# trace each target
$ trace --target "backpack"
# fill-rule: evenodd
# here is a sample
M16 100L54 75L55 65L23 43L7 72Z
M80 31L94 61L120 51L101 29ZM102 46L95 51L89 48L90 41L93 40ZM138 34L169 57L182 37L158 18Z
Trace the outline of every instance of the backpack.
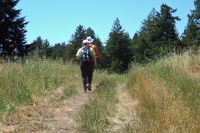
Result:
M81 54L81 61L84 62L90 62L91 60L90 54L90 50L86 47L82 47Z
M95 52L97 57L101 56L100 55L100 53L97 46L92 44L90 46Z

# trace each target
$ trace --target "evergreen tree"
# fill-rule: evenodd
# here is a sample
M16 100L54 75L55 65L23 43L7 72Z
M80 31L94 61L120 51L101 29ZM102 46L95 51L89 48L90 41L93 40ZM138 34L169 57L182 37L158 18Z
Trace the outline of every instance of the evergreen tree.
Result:
M182 40L183 42L187 47L198 46L200 45L200 0L197 0L194 2L195 8L194 10L191 10L191 14L189 15L188 13L188 22L183 34L182 35Z
M156 17L157 13L156 10L153 8L151 12L149 14L146 20L145 18L144 21L143 20L142 25L140 31L140 36L144 36L143 38L149 43L151 43L157 41L158 36L159 37L157 32L158 30L156 19L157 15Z
M159 55L161 51L159 43L156 42L160 42L160 34L158 33L159 29L159 28L157 25L158 22L156 21L159 20L155 17L157 17L157 13L155 9L153 8L150 12L146 19L143 20L141 27L139 32L135 34L133 39L132 42L133 55L134 55L132 60L135 62L144 63L145 63L149 60L151 60L156 57L155 56Z
M25 17L20 17L20 11L22 10L17 10L14 8L17 4L20 1L18 0L1 0L0 3L0 43L1 52L4 57L7 56L12 55L15 51L15 53L18 52L20 56L23 56L25 51L24 46L26 42L25 39L25 34L27 31L25 30L25 26L29 23L27 22L25 22Z
M49 53L50 51L49 52L50 48L50 44L48 40L46 39L47 40L43 40L40 36L36 38L37 39L33 41L30 45L31 49L30 47L31 51L38 52L36 53L40 56L39 57L43 58L43 57L47 58L46 57L48 58L49 57L51 53Z
M75 56L76 58L76 53L79 48L82 47L82 40L86 38L86 29L81 25L79 25L76 30L74 34L71 36L71 40L70 40L68 45L66 47L66 57L71 60L72 58L72 61L76 61Z
M120 22L118 18L114 21L114 24L110 33L109 34L109 40L108 38L105 48L106 64L108 65L106 66L109 71L109 72L124 73L128 68L129 62L130 64L131 55L130 48L131 44L131 40L128 33L125 33L120 24Z
M91 38L96 39L96 36L93 29L89 27L90 28L87 28L86 32L86 36L90 36Z
M139 44L139 37L138 33L135 33L131 42L133 44Z
M160 12L157 12L153 7L153 9L149 14L147 18L142 23L140 30L137 34L139 36L135 36L132 41L132 47L134 56L134 60L135 62L144 63L156 58L162 56L166 53L175 48L178 50L178 48L182 47L182 45L178 36L178 33L175 24L177 23L175 22L181 20L176 16L171 15L176 12L176 9L173 9L165 4L163 4L162 3Z
M62 58L65 62L67 59L67 58L65 54L66 54L66 44L64 41L63 43L59 43L55 44L52 48L51 58L53 59L57 59Z
M171 42L178 42L179 40L178 36L178 32L177 32L175 24L177 23L175 22L180 20L178 16L173 16L172 14L176 12L177 10L178 9L173 9L167 5L162 3L160 12L161 13L157 12L156 22L157 20L156 25L158 27L157 34L160 35L160 36L157 41L161 41L164 42L169 45L175 45Z

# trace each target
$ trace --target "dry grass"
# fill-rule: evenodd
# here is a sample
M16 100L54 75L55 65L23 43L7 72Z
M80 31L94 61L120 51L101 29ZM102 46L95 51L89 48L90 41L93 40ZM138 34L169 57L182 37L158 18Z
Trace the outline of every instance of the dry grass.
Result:
M29 128L32 129L38 128L41 129L47 128L43 121L44 120L52 115L50 112L49 107L53 105L57 105L56 103L69 97L76 93L76 88L80 87L79 72L79 67L71 63L64 64L60 61L57 62L48 60L42 60L35 58L22 63L15 63L11 62L0 64L0 71L1 73L0 78L5 80L0 80L0 110L1 126L0 131L6 131L19 130L23 133L23 128L28 128L25 126L29 124Z
M130 74L127 84L130 93L133 97L138 99L140 104L140 108L139 115L141 119L140 127L142 127L136 131L144 132L164 132L168 133L175 132L193 132L195 133L199 131L199 111L200 85L198 84L199 80L198 75L199 77L199 65L200 60L199 55L191 55L189 51L180 56L175 54L173 57L164 58L156 63L151 63L144 67L136 66ZM131 131L135 131L137 130L129 128L129 132Z
M106 131L108 126L109 126L108 117L108 116L112 115L115 107L115 104L117 100L117 96L116 92L117 88L116 89L118 83L123 82L122 77L123 76L115 75L108 75L107 73L103 72L96 74L95 79L95 81L97 84L95 92L93 93L89 99L89 103L86 103L83 107L83 108L79 113L77 118L77 122L80 123L81 127L80 130L81 132L94 133L99 133L104 132Z
M81 125L80 132L125 132L129 133L136 132L148 133L151 132L158 133L162 132L167 133L181 132L186 133L190 132L195 133L200 131L199 122L200 124L200 89L200 78L200 56L191 54L189 51L181 55L173 55L173 57L164 58L155 63L151 63L145 66L134 66L128 76L128 80L121 75L109 75L105 72L95 72L93 83L97 85L97 89L90 95L88 103L82 103L84 107L80 111L77 117L78 122L77 125ZM67 99L71 96L76 93L76 89L81 87L80 69L75 64L64 64L47 60L43 61L36 59L32 59L24 64L14 63L0 64L0 71L1 73L0 78L5 80L0 82L0 113L1 115L0 132L26 132L43 131L50 128L44 121L54 116L53 107L60 107L61 100ZM126 86L117 89L117 85L121 83L126 83Z
M140 122L140 120L138 116L137 117L138 104L139 106L138 101L137 99L133 100L130 96L129 93L126 88L124 84L119 84L117 88L117 97L118 99L114 106L114 107L111 111L110 109L110 114L108 117L108 122L109 124L107 128L106 132L120 133L127 132L126 128L131 127L135 127L135 129L139 128L138 122L139 124Z

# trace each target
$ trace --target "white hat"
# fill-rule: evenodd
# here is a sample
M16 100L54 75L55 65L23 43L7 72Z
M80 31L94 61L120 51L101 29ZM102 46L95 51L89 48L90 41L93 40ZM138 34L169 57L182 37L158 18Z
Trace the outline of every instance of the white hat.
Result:
M95 40L93 39L89 36L85 39L87 39L88 43L91 43Z
M88 40L86 40L86 39L81 42L84 44L88 44L89 43Z

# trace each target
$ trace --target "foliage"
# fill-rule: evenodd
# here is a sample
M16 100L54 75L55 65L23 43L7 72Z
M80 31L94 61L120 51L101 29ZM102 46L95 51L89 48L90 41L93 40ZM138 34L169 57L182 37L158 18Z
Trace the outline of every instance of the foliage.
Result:
M69 62L67 64L63 64L60 60L56 61L46 60L42 60L36 56L30 58L32 59L28 59L24 62L18 63L10 62L2 64L1 63L0 70L1 73L0 78L5 80L0 80L0 118L4 117L8 115L14 111L17 107L22 106L29 102L33 100L34 96L41 96L48 95L56 91L56 89L62 88L63 92L59 95L61 99L67 98L73 94L76 90L79 85L79 80L73 80L77 78L79 71L79 67Z
M72 35L70 40L67 46L66 47L66 52L67 50L66 54L68 58L69 56L69 59L73 59L71 60L76 61L75 56L76 58L76 53L81 46L82 48L82 39L86 38L86 29L81 25L79 25L76 30L74 34Z
M103 72L97 74L100 74L94 78L97 82L97 88L90 99L88 100L90 101L89 103L84 105L82 109L78 114L77 121L81 126L81 131L84 131L88 133L100 133L105 132L106 129L108 125L107 115L108 116L110 111L111 111L113 106L112 106L116 101L117 100L116 93L116 79L115 75L109 75L108 77L107 73Z
M199 46L200 44L199 45L200 35L200 0L196 0L194 3L195 7L195 10L191 10L191 14L189 15L188 13L188 22L186 27L182 36L183 42L187 47L192 47Z
M87 36L91 36L94 40L93 44L97 46L101 54L101 55L97 60L99 69L104 69L111 73L115 72L118 73L123 73L127 72L131 62L140 63L144 64L150 62L148 61L156 60L166 55L172 51L179 53L186 49L190 47L195 47L199 45L199 4L199 0L195 0L194 4L196 9L192 10L191 9L191 13L188 17L188 23L182 35L182 40L179 39L179 34L176 28L176 22L181 20L178 16L174 16L177 10L172 8L165 4L161 4L159 13L153 8L150 12L146 19L143 20L140 29L134 35L131 40L128 33L123 29L118 18L115 20L108 38L103 46L99 37L95 34L94 30L90 27L86 29L84 26L80 25L76 28L75 33L71 37L68 43L63 42L61 43L57 43L54 45L50 45L47 39L43 40L40 36L35 39L31 44L25 46L25 37L24 33L27 31L23 27L28 23L24 21L24 17L20 18L19 16L21 10L13 10L14 6L18 3L18 0L3 0L0 5L5 5L1 9L2 14L1 17L2 21L0 24L3 28L0 30L5 30L1 36L0 41L1 51L4 51L4 55L10 54L16 52L16 48L22 55L28 55L28 52L33 53L37 52L40 57L50 58L55 60L61 58L65 62L68 60L75 62L76 58L75 56L78 49L82 47L81 43ZM19 39L10 45L12 41L8 41L10 39ZM11 25L8 21L15 22L15 25ZM19 32L15 29L18 25L20 28ZM8 37L7 42L1 38ZM18 44L20 37L22 42ZM13 28L13 30L9 31L10 28ZM12 12L9 11L13 8ZM2 44L5 42L5 45Z
M36 51L40 58L41 56L41 58L44 57L48 57L52 54L50 50L52 50L50 48L50 44L47 39L45 40L43 40L39 35L39 38L38 36L36 40L35 40L29 45L31 50L34 51Z
M199 132L199 128L200 116L199 112L200 108L200 104L199 77L199 54L195 55L194 56L193 51L187 51L181 55L175 54L169 57L164 57L156 62L152 62L143 66L134 64L129 74L129 78L127 82L127 86L131 95L136 99L138 99L139 106L138 113L139 120L137 124L140 126L135 126L134 123L128 123L132 126L126 129L130 132L137 131L146 133L151 132L162 132L166 133L171 132L192 132L196 133Z
M52 47L51 48L52 54L51 52L50 58L53 59L59 59L63 58L64 61L68 60L68 58L66 54L66 43L64 42L62 43L58 43L56 44Z
M17 4L20 1L18 0L1 0L0 3L0 34L1 32L0 39L0 46L1 56L3 56L5 58L7 56L19 54L19 56L23 56L25 53L25 42L26 44L25 38L25 34L27 31L26 32L25 27L28 23L29 22L25 22L25 17L20 17L20 14L21 10L17 10L14 8Z
M178 34L176 30L175 23L180 20L177 16L172 16L172 14L176 12L176 9L172 9L172 8L165 4L163 4L162 3L160 12L157 12L153 7L153 9L149 14L147 18L142 23L141 29L135 34L133 39L132 40L132 48L134 57L132 59L134 62L145 63L151 60L158 59L156 58L161 57L170 51L174 49L179 50L182 46L180 45L182 45L178 37Z
M109 35L109 39L107 40L107 44L105 47L105 56L107 65L106 67L110 73L116 72L117 73L124 73L128 68L129 62L130 64L131 56L131 49L130 51L131 40L128 33L125 33L120 24L120 22L118 18L114 21L113 27ZM115 68L119 69L117 70L119 71L115 71ZM118 63L120 64L117 64Z

